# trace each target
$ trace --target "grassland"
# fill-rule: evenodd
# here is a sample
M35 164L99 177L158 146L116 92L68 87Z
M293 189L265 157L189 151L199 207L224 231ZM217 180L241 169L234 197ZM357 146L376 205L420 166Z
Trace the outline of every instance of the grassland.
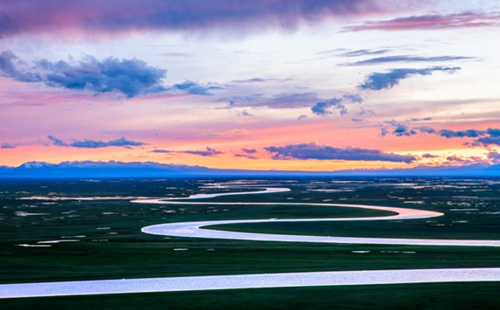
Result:
M341 208L283 206L221 206L149 205L133 204L121 197L154 197L185 196L202 192L234 191L234 189L204 189L199 187L210 180L172 180L34 181L0 183L0 283L17 283L47 281L225 274L341 270L469 267L499 267L500 249L496 248L342 245L258 242L172 238L143 234L139 231L143 226L161 223L184 221L257 218L342 217L374 216L383 214L375 211ZM419 208L444 212L445 216L435 219L394 222L293 223L228 226L223 229L283 233L358 236L474 239L500 239L500 185L494 180L449 180L445 179L373 180L290 179L260 182L278 184L293 189L287 193L226 197L219 197L210 201L281 202L323 202L365 204ZM392 304L403 306L425 304L424 300L434 301L425 308L449 305L452 310L476 300L485 309L498 303L498 283L469 284L422 285L253 290L187 293L148 294L9 300L0 301L0 308L64 308L76 303L81 308L101 309L118 306L125 309L169 308L242 309L304 309L366 308L377 309L376 305L385 305L388 310ZM56 197L109 197L105 200L89 200L81 199L55 200ZM35 196L45 196L53 199L30 199ZM52 241L73 240L69 242Z

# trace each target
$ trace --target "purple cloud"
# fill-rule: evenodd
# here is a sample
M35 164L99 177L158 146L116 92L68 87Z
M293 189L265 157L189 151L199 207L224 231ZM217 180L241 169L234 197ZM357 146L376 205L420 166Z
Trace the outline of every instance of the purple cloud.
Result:
M499 153L495 151L492 151L488 153L488 159L495 164L496 164L500 163L500 153Z
M416 159L416 157L409 155L401 155L390 153L385 153L379 150L348 147L346 148L340 148L312 143L306 143L302 144L288 145L279 147L275 146L265 147L265 150L271 153L273 159L278 160L287 160L296 159L305 160L309 159L324 160L345 160L368 161L378 161L401 162L410 163Z
M386 73L373 73L368 76L364 83L358 85L359 88L367 90L376 90L389 89L398 84L401 80L417 75L429 75L437 71L441 71L451 73L453 73L462 68L459 67L431 67L433 68L415 69L394 69Z
M65 147L86 148L92 148L115 147L122 147L141 146L147 143L129 140L124 137L118 139L107 141L107 142L99 140L91 140L87 139L81 140L74 140L70 143L67 143L53 136L49 135L48 138L52 141L54 145L59 146Z
M241 149L244 153L249 154L254 154L258 151L255 149L251 149L243 148Z
M198 155L206 157L217 156L223 153L223 152L215 150L215 149L208 147L206 147L206 151L194 151L190 150L186 151L182 151L182 153L190 154L194 155Z
M13 149L17 148L17 145L8 143L1 143L0 145L0 149Z
M348 31L360 31L373 30L392 31L415 30L431 30L453 28L472 28L486 26L491 26L496 24L499 16L495 16L466 12L460 14L438 15L428 15L412 16L383 21L371 21L364 24L345 28Z
M427 153L425 154L424 155L423 153L422 158L435 158L439 157L438 155L434 155Z
M469 129L456 131L448 129L442 129L438 130L434 128L425 126L411 128L405 124L399 123L394 120L390 121L384 122L390 126L381 127L381 135L384 136L390 133L396 136L408 136L415 135L418 131L422 134L432 134L441 136L449 139L454 138L477 138L471 142L464 143L464 145L471 147L478 147L480 146L487 147L491 145L500 145L500 128L488 128L487 130Z
M245 154L235 154L234 157L240 157L254 160L259 159L261 158L258 157L253 155Z
M412 128L405 124L393 120L392 121L388 121L384 122L390 126L382 128L383 135L388 134L390 128L393 128L391 134L398 136L409 136L414 135L418 132L426 134L433 134L448 138L475 138L482 137L486 135L492 136L497 133L500 138L500 129L496 129L490 128L487 131L474 129L461 130L457 131L446 129L437 130L437 129L428 126L414 127ZM426 118L422 119L411 119L416 121L424 120L428 120L431 118Z
M480 157L474 156L465 158L454 155L453 156L449 156L445 159L450 163L448 164L456 165L454 164L464 165L468 165L480 163L485 163L485 160Z
M474 138L482 136L483 136L487 133L485 131L472 129L465 130L459 131L455 131L446 129L442 129L437 132L439 135L448 138L457 138L469 137Z
M159 149L155 149L150 152L155 153L171 153L176 151L167 150Z
M192 0L188 1L180 0L159 1L155 0L132 1L126 0L88 0L84 1L38 0L19 0L3 3L0 18L0 36L9 36L25 33L53 33L61 29L77 29L91 34L104 32L111 33L118 33L135 30L208 31L212 29L223 29L229 32L246 32L256 30L263 30L271 28L294 29L303 23L316 23L334 16L349 16L379 10L375 0L275 0L271 1L263 0L244 1L224 0Z

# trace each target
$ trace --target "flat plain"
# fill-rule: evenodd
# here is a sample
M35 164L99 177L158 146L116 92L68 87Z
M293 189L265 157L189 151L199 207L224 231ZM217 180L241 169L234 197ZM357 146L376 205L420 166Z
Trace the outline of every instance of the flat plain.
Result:
M379 179L286 178L281 179L155 179L5 181L0 184L0 283L17 283L156 277L288 272L430 268L499 267L500 248L484 247L316 244L180 238L143 234L141 228L149 225L177 222L234 219L357 217L389 215L376 210L290 205L152 205L131 203L131 200L149 197L187 197L192 194L256 190L268 186L291 188L290 192L256 195L224 196L203 200L209 202L271 202L364 204L423 209L445 213L441 218L396 221L272 223L225 225L215 229L288 234L404 238L477 239L500 240L500 181L493 179L475 179L417 178ZM228 308L237 309L336 309L387 309L411 306L440 309L465 309L478 304L483 309L495 309L500 303L498 282L477 283L427 284L264 289L68 297L52 297L0 300L1 309L38 308L61 308L102 309L112 307L127 309L139 308L212 309ZM206 184L239 185L240 189L206 186Z

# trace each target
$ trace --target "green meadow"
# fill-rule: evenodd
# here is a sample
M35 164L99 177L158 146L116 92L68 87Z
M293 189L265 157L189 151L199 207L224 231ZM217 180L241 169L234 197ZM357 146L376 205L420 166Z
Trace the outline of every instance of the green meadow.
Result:
M500 248L483 247L405 246L375 245L346 245L175 238L143 234L141 228L148 225L172 222L230 219L360 217L386 215L390 213L370 210L299 205L303 203L318 202L391 206L426 209L445 213L443 217L419 220L312 223L270 223L219 226L214 229L290 234L408 238L473 239L500 239L500 181L485 179L276 179L247 181L248 188L203 188L204 183L231 182L231 179L102 180L5 181L0 182L0 283L14 283L200 275L351 270L474 267L499 267ZM470 283L335 287L163 293L96 296L58 297L0 300L1 309L102 309L113 307L132 309L389 309L416 307L431 309L467 309L479 304L481 309L494 309L500 302L498 294L500 283ZM290 202L294 205L153 205L130 203L132 199L143 197L183 197L199 193L249 191L253 185L258 186L277 186L291 188L290 192L256 195L227 196L204 200L216 202Z

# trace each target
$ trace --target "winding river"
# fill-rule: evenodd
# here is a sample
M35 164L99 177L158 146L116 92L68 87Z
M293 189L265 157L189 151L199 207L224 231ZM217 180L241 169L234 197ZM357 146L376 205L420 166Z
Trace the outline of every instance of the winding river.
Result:
M500 281L500 268L467 268L447 269L420 269L318 272L259 274L181 277L148 278L113 280L77 281L11 284L0 284L0 298L11 298L57 296L159 292L257 288L354 285L426 283ZM293 235L234 232L209 229L209 226L249 223L282 222L357 221L422 219L442 216L442 213L424 210L390 207L325 203L254 203L232 202L201 202L196 200L223 196L265 194L291 191L287 188L270 187L253 191L216 193L212 194L199 194L186 197L134 200L133 203L153 204L212 205L285 205L360 208L390 212L393 215L374 217L303 219L272 219L207 221L161 224L144 227L142 231L149 234L193 238L206 238L262 241L358 244L468 246L485 246L500 247L500 240L459 240L437 239L383 238L371 238ZM225 188L217 184L214 188Z

